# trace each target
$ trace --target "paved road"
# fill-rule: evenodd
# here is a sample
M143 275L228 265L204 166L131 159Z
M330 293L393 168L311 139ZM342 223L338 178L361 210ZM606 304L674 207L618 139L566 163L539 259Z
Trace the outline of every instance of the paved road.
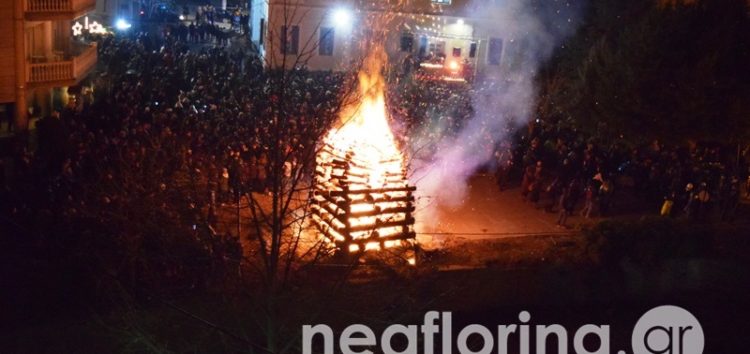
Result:
M477 239L507 237L532 234L568 233L571 231L556 227L558 213L548 213L541 209L537 209L533 204L523 201L520 195L520 190L516 188L500 192L494 182L494 177L487 175L477 175L469 181L468 194L463 204L457 207L439 207L439 213L436 221L431 221L420 226L417 230L420 242L443 241L451 239ZM587 221L581 217L573 216L568 219L568 226L576 226ZM545 200L541 205L547 205Z

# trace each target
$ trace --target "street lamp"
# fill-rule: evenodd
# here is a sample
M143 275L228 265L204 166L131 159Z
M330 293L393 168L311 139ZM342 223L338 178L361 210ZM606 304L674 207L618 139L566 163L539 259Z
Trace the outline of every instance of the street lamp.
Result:
M126 30L132 27L132 26L129 22L124 19L117 19L115 23L115 28L122 31Z
M345 28L350 26L352 21L352 15L350 10L345 8L339 8L334 10L333 15L333 22L335 26L341 28Z

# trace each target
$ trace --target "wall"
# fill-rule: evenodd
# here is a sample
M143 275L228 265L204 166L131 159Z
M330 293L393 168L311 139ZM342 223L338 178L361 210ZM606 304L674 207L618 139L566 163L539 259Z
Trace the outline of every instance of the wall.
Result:
M15 61L14 54L15 50L13 14L14 8L14 1L2 0L0 3L0 53L2 53L0 56L0 103L15 102Z
M357 24L353 22L349 25L343 26L335 21L333 16L334 8L318 6L312 6L295 9L286 7L287 17L284 16L285 6L272 4L270 10L272 15L268 24L265 51L266 62L271 66L281 66L284 61L289 68L298 60L305 63L309 68L316 70L345 70L352 58L351 56L358 42L354 36L354 29ZM281 51L281 29L285 24L289 26L299 26L298 55L287 54L285 59ZM333 28L334 34L333 55L319 55L320 28Z
M261 20L263 20L265 27L262 32L266 32L268 21L268 4L267 0L249 0L250 14L249 24L251 29L250 39L254 45L258 47L261 56L265 55L265 46L261 40L261 36L265 34L261 32Z
M511 43L504 38L505 34L493 32L498 26L489 19L470 19L464 16L458 7L454 7L450 14L437 14L429 12L422 12L419 8L407 9L395 15L388 25L386 47L391 63L398 64L409 54L417 57L422 34L426 36L431 43L444 42L445 54L451 59L453 48L461 48L460 60L469 59L478 71L487 76L500 77L507 70L506 49ZM290 5L286 7L287 19L284 18L284 6L277 1L272 1L270 7L263 8L262 15L266 17L270 11L270 18L265 47L263 53L269 66L279 66L282 58L279 46L280 38L280 29L285 21L300 27L299 47L301 52L309 38L316 44L319 37L319 27L335 27L334 56L319 56L316 50L306 63L312 70L346 70L350 62L359 55L359 40L355 34L360 33L362 24L357 20L368 11L354 11L348 0L335 5L318 0L304 0L296 5ZM503 44L500 56L500 65L489 65L488 60L488 45L491 38L501 38ZM343 28L334 23L335 11L339 8L348 8L353 17L351 28ZM414 37L412 53L400 51L401 37L403 33L412 33ZM254 17L252 38L255 42L259 34L259 16ZM476 42L477 48L475 58L469 58L471 42ZM287 66L295 61L296 56L287 55ZM266 2L263 0L250 0L254 2Z

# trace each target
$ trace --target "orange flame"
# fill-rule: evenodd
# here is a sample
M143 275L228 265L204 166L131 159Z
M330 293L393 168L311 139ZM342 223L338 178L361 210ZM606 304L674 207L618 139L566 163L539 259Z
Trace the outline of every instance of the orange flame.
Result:
M359 74L359 88L363 99L360 103L345 110L341 117L341 125L336 129L332 130L324 141L335 149L343 153L352 153L362 167L361 174L366 175L364 185L370 188L383 188L403 186L404 164L403 157L397 146L388 122L385 101L385 94L386 82L381 72L387 61L387 54L382 46L377 46L371 52L369 56L365 59L363 67ZM388 178L391 176L400 178Z
M404 239L412 237L413 229L410 224L413 199L404 168L404 158L398 147L389 125L385 101L386 82L381 72L387 62L387 56L382 46L377 46L371 50L358 76L361 98L359 102L346 108L340 118L339 126L331 131L324 139L325 146L317 156L317 188L324 193L315 195L313 219L321 230L331 241L340 242L375 238L368 242L348 245L348 251L374 250L408 244ZM331 201L332 196L325 191L340 193L337 201ZM377 238L390 238L381 241Z

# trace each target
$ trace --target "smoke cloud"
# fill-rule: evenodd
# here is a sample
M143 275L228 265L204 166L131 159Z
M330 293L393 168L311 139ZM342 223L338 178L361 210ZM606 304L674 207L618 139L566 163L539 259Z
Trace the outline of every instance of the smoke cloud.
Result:
M471 95L472 115L457 132L448 133L442 126L432 126L430 134L421 134L432 137L428 156L417 156L412 162L411 182L417 185L419 220L434 220L436 210L440 205L455 206L461 204L466 196L468 179L479 168L493 159L494 145L508 138L509 129L528 122L533 116L537 92L534 81L540 66L549 59L555 49L560 48L564 40L575 32L580 23L583 5L580 0L495 0L491 6L486 0L472 0L468 23L476 23L476 34L480 34L480 41L487 41L490 37L502 39L503 49L500 65L494 75L474 84ZM480 52L479 60L486 60Z

